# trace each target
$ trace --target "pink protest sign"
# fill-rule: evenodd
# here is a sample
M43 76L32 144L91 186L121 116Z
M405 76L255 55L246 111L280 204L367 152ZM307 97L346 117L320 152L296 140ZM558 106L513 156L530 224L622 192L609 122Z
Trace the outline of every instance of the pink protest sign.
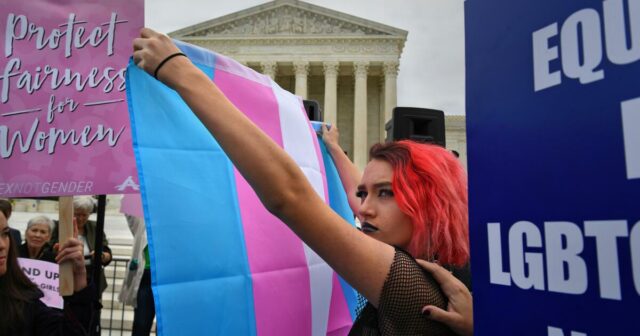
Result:
M125 92L125 69L132 50L132 41L138 34L143 25L143 0L76 1L30 0L26 1L12 1L2 6L0 17L0 196L54 196L88 194L137 193L138 187Z
M44 295L41 300L46 306L62 309L63 307L63 300L59 293L59 264L26 258L18 258L18 263L25 274L31 281L37 285Z
M122 197L120 211L121 213L131 215L142 218L145 216L143 211L141 198L140 194L127 194Z

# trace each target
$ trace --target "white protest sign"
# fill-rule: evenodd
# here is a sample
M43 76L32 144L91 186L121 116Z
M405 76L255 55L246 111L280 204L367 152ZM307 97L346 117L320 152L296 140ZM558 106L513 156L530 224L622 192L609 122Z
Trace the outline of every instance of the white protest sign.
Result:
M43 303L50 307L61 309L63 308L63 300L58 291L59 283L59 265L54 263L25 258L17 258L21 268L27 277L38 286L38 287L45 295L40 299Z

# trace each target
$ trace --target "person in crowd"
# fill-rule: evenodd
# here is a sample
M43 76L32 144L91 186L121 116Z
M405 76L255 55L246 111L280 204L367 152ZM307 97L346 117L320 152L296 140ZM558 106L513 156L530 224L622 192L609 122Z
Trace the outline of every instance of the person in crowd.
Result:
M471 285L471 275L468 265L462 268L449 267L448 270L437 264L418 259L417 261L423 268L431 273L442 289L448 300L448 312L434 306L425 306L422 310L424 315L447 325L458 334L465 336L472 335L473 331L472 309L470 289ZM336 125L329 127L323 124L321 134L326 147L333 159L345 190L348 196L349 205L355 214L359 213L360 203L356 196L357 184L362 175L358 169L348 157L339 144L339 131Z
M22 336L49 335L86 335L95 311L91 304L93 288L87 286L86 273L82 251L82 245L77 238L71 238L60 247L60 251L56 259L57 263L71 262L73 266L74 288L74 295L64 298L64 311L48 307L39 300L43 295L36 285L29 280L18 265L17 254L17 243L10 234L7 219L3 211L0 212L0 335Z
M129 227L134 237L134 243L132 251L132 255L119 296L119 300L123 303L134 307L134 317L132 329L132 336L146 336L150 335L155 315L155 307L153 294L151 286L151 273L149 253L146 232L144 221L142 218L130 215L125 215Z
M414 258L436 259L445 264L461 266L467 263L469 257L466 176L458 161L446 150L436 146L405 141L376 145L370 149L370 160L357 186L356 195L360 202L358 216L362 224L362 232L349 225L320 198L294 161L230 102L212 81L186 58L166 35L144 28L134 42L133 60L138 66L177 92L215 138L243 176L248 181L267 209L285 223L335 270L369 301L350 330L350 335L451 335L452 331L442 323L422 317L421 310L426 305L446 309L447 301L436 281L417 264Z
M77 197L73 199L74 217L78 226L78 239L83 243L84 249L85 263L87 270L88 281L92 281L93 269L93 259L97 229L97 223L89 218L94 209L94 200L90 197ZM103 250L101 256L101 262L102 266L106 266L111 262L112 258L111 250L108 245L108 240L103 231ZM98 287L101 294L108 286L103 268L101 266ZM54 246L58 241L58 231L56 226L53 233L51 242Z
M418 259L417 261L423 268L429 272L439 284L443 292L448 298L447 311L432 305L423 306L422 313L428 318L445 324L460 336L473 336L473 318L472 297L470 292L466 285L450 272L448 270L437 264Z
M7 199L0 199L0 212L2 212L5 216L7 220L9 220L11 216L12 212L12 203ZM8 228L10 229L10 233L13 237L15 242L20 243L22 242L22 238L19 230L14 229L12 228Z
M23 258L28 258L51 262L55 262L55 254L49 242L53 230L54 222L46 216L37 216L28 221L25 233L25 241L19 248L19 256Z

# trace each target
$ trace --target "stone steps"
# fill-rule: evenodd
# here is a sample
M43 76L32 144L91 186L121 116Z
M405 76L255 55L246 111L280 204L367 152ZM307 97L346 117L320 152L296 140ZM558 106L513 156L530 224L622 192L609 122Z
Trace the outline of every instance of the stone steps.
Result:
M122 329L125 332L130 332L132 329L133 319L134 315L133 311L116 309L109 311L111 310L102 309L101 319L102 333L104 335L106 330L111 330L113 336L113 332L117 330L118 331ZM155 320L151 330L154 335L156 330Z

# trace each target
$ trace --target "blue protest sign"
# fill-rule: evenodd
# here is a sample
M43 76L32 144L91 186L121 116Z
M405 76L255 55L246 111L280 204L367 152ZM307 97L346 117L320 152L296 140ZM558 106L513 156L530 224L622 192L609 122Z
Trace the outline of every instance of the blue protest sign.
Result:
M467 79L467 115L470 209L475 335L542 335L557 336L640 335L640 324L637 320L640 309L640 0L537 1L469 0L465 2Z

